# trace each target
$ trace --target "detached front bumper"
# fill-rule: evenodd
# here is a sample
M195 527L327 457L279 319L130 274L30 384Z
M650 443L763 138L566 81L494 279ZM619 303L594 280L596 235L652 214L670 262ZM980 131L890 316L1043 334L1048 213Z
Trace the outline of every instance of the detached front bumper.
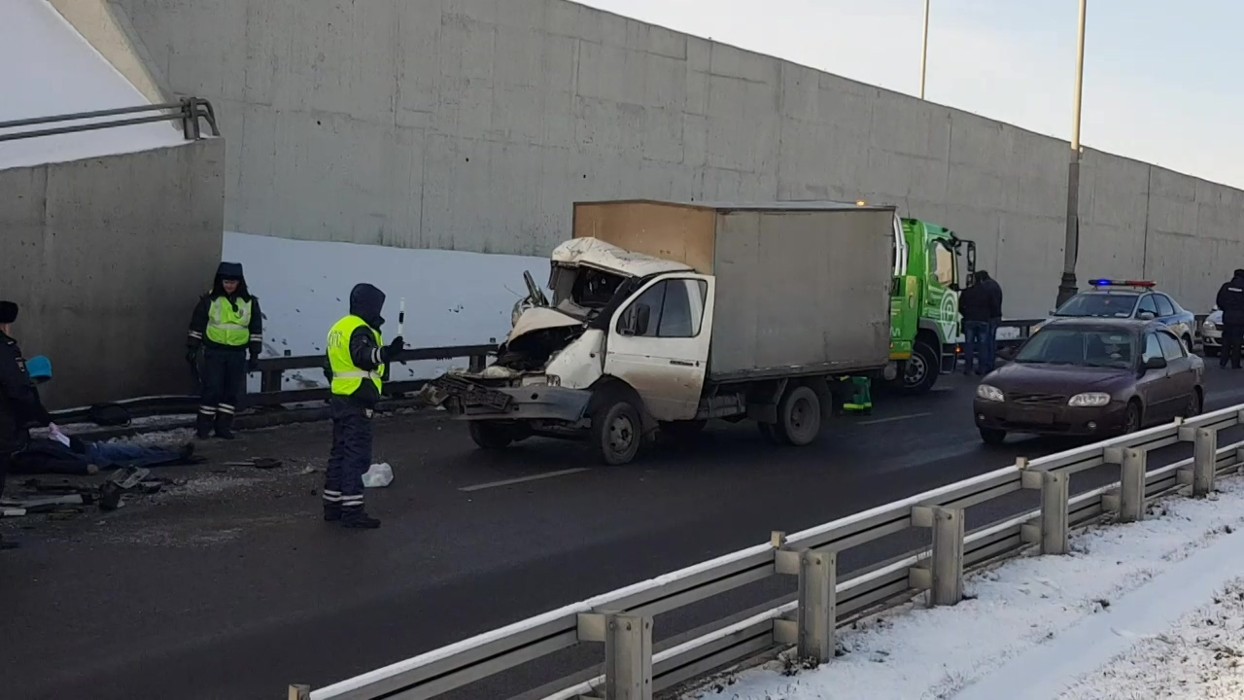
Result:
M1045 406L1027 406L1011 402L988 401L976 398L973 405L976 425L981 428L1039 435L1092 436L1106 436L1122 432L1126 427L1126 403L1115 402L1099 407Z
M462 420L507 420L552 421L567 423L576 423L583 419L591 395L591 391L544 385L509 387L487 386L462 377L447 375L431 382L432 391L437 395L434 403L442 405L456 418Z

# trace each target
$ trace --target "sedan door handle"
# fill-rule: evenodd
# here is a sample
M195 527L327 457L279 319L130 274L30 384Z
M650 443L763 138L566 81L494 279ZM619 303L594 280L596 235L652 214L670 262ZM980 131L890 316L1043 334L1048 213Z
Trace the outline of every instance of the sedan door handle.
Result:
M668 361L672 365L691 367L693 367L698 364L688 361L676 360L672 359Z

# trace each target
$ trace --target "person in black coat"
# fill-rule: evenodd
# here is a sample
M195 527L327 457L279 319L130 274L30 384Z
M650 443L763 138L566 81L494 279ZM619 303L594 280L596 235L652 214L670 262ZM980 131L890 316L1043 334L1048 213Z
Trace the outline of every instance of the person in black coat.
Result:
M233 439L232 425L245 384L247 370L256 371L263 338L262 314L257 298L250 293L240 263L223 262L219 265L211 290L200 298L192 314L188 332L187 359L194 366L201 345L203 349L203 370L201 380L201 399L196 428L199 439L208 439L214 428L216 436L225 439ZM248 349L250 356L249 366L247 360Z
M1222 347L1219 364L1225 368L1229 355L1233 369L1241 368L1241 342L1244 338L1244 269L1235 269L1231 280L1221 285L1216 298L1216 304L1223 314Z
M982 270L975 273L974 284L961 292L959 299L959 310L963 318L965 341L965 374L972 374L975 356L980 358L976 374L984 374L993 370L996 362L996 334L1002 318L1003 293L1000 285L990 277L987 271Z
M33 426L48 426L51 422L51 417L43 405L37 390L27 371L25 359L17 342L12 336L12 326L16 321L19 309L15 303L8 301L0 301L0 496L3 495L6 475L12 462L13 455L28 442L28 429Z

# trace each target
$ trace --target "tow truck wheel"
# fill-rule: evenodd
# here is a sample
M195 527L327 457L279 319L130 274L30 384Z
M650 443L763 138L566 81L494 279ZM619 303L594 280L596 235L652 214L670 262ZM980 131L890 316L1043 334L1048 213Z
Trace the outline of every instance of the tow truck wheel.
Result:
M468 425L469 433L472 439L478 447L488 450L494 450L503 449L511 444L515 438L514 431L505 425L496 423L479 421L471 421Z
M591 430L593 446L603 464L613 466L627 464L635 458L641 446L643 427L638 409L627 398L618 398L600 406L592 415Z
M904 392L911 394L920 394L929 391L937 380L940 369L940 357L937 349L922 340L917 340L914 345L912 356L904 363L903 372L901 378L901 387Z
M822 421L821 399L810 386L800 385L789 389L778 404L778 422L773 428L785 441L794 446L805 446L814 442L819 435Z

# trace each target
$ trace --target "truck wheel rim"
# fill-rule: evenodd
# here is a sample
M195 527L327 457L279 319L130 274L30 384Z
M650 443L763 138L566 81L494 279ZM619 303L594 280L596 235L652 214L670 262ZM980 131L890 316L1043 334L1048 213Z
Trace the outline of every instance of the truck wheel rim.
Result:
M905 380L908 385L916 385L922 382L927 371L923 357L918 354L913 354L908 360L905 375Z
M609 439L609 446L611 450L617 453L622 453L628 450L634 438L633 424L627 416L617 416L610 422Z

